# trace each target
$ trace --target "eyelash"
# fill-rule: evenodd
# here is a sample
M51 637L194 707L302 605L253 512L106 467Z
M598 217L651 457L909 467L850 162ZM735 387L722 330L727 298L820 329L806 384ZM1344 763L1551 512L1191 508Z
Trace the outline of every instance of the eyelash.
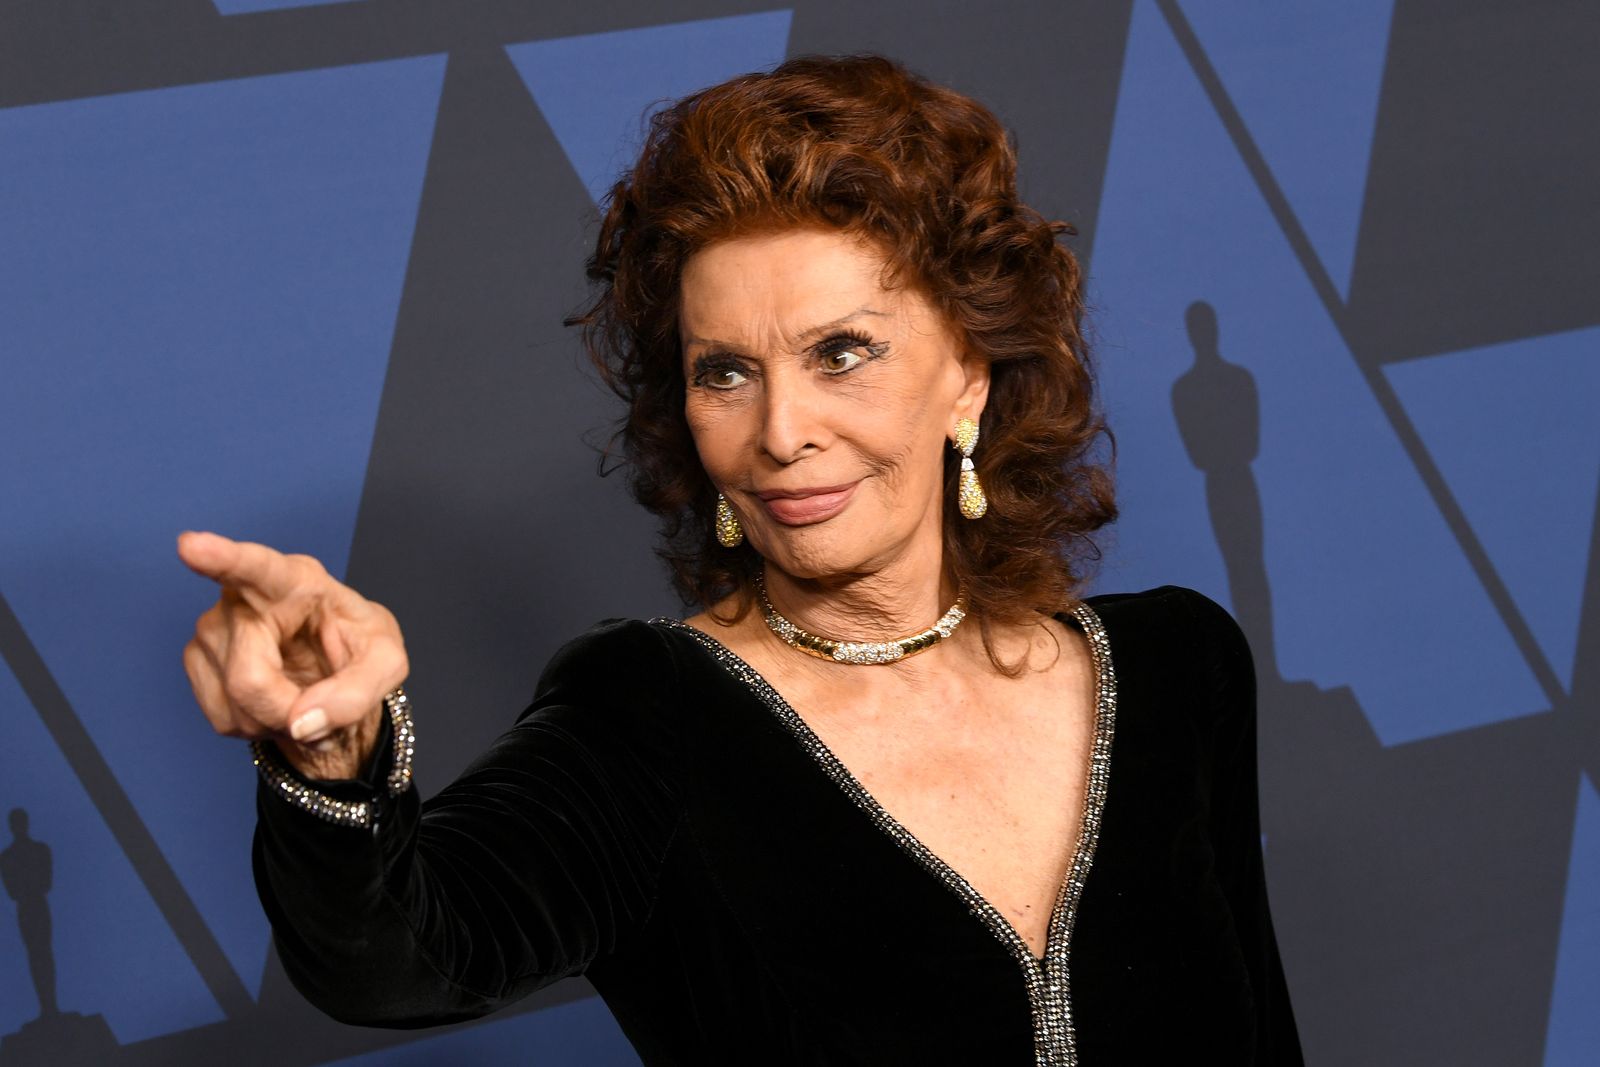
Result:
M842 375L882 355L883 346L874 344L869 336L852 330L846 330L831 335L818 346L818 359L824 359L843 352L859 349L865 353L862 361L842 371L823 372L832 376Z
M816 357L820 360L845 352L860 349L864 355L861 361L843 370L821 372L830 377L841 377L882 355L886 347L880 343L875 343L866 335L854 330L842 330L831 335L816 345L814 349ZM707 377L726 370L744 374L740 360L733 357L713 354L701 357L697 362L692 382L696 387L721 388L725 390L732 387L708 386Z

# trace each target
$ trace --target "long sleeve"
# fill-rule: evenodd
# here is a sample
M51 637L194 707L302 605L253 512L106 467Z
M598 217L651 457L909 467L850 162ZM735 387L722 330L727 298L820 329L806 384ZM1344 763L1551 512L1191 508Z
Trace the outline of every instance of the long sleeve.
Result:
M370 833L324 823L261 790L254 853L256 881L282 963L295 986L322 1011L345 1022L400 1027L431 1025L484 1015L623 947L649 917L661 868L681 819L682 797L673 702L679 689L671 651L657 630L642 622L607 621L565 646L546 667L532 705L462 776L423 805L412 788L391 803L377 791L389 762L381 757L361 780L314 784L340 799L370 799L380 804L376 830ZM418 709L420 746L434 723L443 728L449 709Z
M1190 591L1189 603L1198 632L1209 635L1210 692L1215 716L1212 743L1209 826L1216 858L1216 872L1231 911L1251 983L1258 1029L1256 1062L1273 1067L1303 1065L1303 1055L1270 913L1260 832L1257 744L1256 680L1251 652L1241 628L1227 611L1204 595Z

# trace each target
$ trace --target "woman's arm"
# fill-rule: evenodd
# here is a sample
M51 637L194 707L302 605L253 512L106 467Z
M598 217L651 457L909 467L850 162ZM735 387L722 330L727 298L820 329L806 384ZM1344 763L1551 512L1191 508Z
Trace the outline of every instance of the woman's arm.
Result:
M1210 827L1218 879L1228 900L1253 991L1258 1030L1256 1062L1291 1067L1303 1063L1298 1033L1270 914L1260 834L1258 775L1256 681L1252 656L1242 629L1224 608L1196 592L1189 599L1197 630L1209 636L1209 688L1215 712L1211 751Z
M481 1016L560 978L582 972L593 960L617 950L647 920L655 899L657 878L681 817L675 667L664 636L644 622L605 622L564 647L546 669L531 707L461 777L423 805L412 788L390 802L383 794L388 736L378 739L378 756L359 780L311 783L339 799L364 799L379 804L376 830L368 832L323 822L262 789L254 854L257 889L271 922L279 956L291 980L314 1005L343 1022L400 1027L422 1026ZM417 709L423 746L431 721L443 722L445 710Z

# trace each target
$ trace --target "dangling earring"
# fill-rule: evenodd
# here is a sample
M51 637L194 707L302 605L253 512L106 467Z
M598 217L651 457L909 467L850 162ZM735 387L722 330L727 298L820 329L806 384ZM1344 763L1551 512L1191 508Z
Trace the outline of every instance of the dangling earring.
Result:
M988 502L974 468L971 456L977 442L979 429L977 423L969 418L963 417L957 421L955 446L962 454L958 487L958 503L962 515L970 520L982 517L987 512Z
M744 535L737 516L723 494L718 492L715 520L716 537L720 545L725 548L734 548L743 541Z

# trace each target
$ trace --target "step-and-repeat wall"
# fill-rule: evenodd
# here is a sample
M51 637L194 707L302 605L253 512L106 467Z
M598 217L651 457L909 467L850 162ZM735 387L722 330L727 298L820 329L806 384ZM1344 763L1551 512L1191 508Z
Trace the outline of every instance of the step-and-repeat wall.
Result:
M179 653L215 590L175 558L177 531L200 527L308 553L401 618L412 655L422 789L436 790L524 707L548 653L601 617L679 613L651 553L652 523L596 465L613 409L560 320L581 304L597 199L638 147L644 116L662 101L803 52L881 51L986 102L1015 130L1027 198L1080 229L1107 412L1118 437L1122 519L1106 539L1098 590L1189 584L1229 606L1249 633L1260 668L1262 817L1272 905L1308 1058L1313 1064L1580 1064L1600 1058L1600 448L1599 63L1600 14L1586 1L1426 0L805 3L783 9L724 0L582 4L431 0L11 0L0 7L0 804L0 1063L637 1063L601 1002L576 978L475 1025L424 1034L344 1028L303 1005L278 968L248 870L255 778L242 743L213 736L190 696Z

